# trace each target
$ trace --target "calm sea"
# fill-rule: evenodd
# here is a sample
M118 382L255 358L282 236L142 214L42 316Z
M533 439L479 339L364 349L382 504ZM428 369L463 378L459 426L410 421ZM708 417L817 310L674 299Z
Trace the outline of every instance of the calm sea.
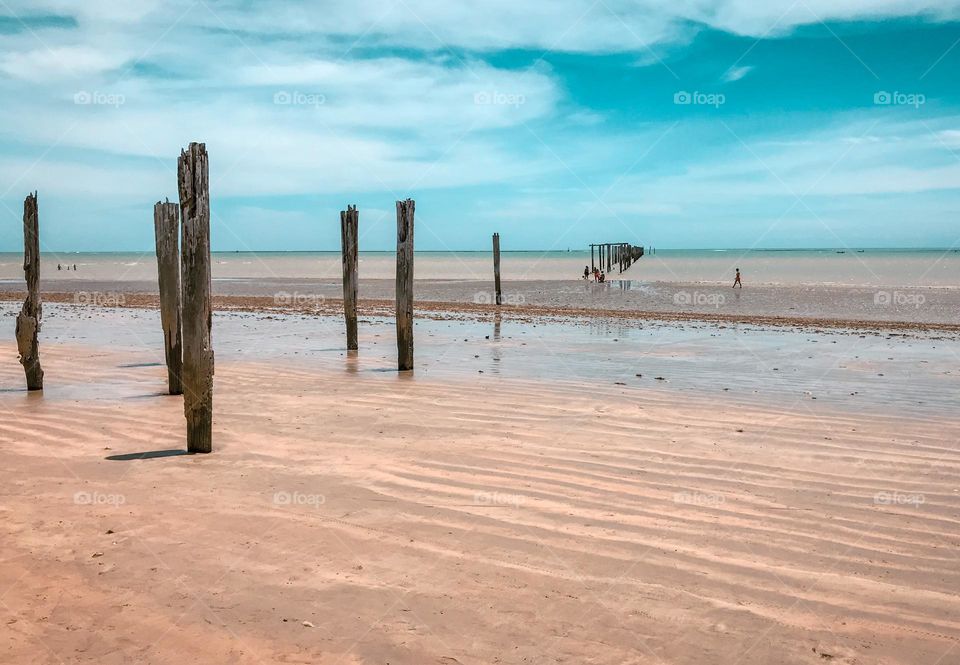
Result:
M894 250L658 250L641 258L624 276L633 280L679 282L723 283L732 281L735 268L740 267L745 284L756 283L793 285L806 284L958 287L960 283L960 250L926 249ZM339 252L287 252L235 253L213 253L213 279L316 278L336 279L341 275ZM156 262L152 251L141 253L43 253L41 270L45 279L78 279L132 281L156 280ZM502 253L503 280L554 280L577 279L590 262L589 250L577 251L514 251ZM491 252L441 252L425 251L416 253L416 279L488 280L492 271ZM393 279L395 267L393 252L360 252L360 278ZM0 252L0 281L22 281L22 255ZM615 267L611 278L619 277Z

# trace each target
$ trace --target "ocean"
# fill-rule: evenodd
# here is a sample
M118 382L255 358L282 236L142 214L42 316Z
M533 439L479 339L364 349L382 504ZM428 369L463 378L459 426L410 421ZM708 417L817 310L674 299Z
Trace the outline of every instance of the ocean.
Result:
M735 268L741 268L744 284L930 287L957 287L960 283L960 249L735 250L663 250L643 256L622 277L637 282L663 282L717 284L732 283ZM340 252L217 252L213 253L213 280L299 279L303 278L336 279L341 275ZM43 253L41 270L43 278L116 281L148 281L156 279L156 262L152 250L147 252L67 253ZM502 253L502 273L504 281L573 280L582 276L584 266L590 264L590 250L572 251L506 251ZM416 253L416 278L420 280L486 280L492 274L492 257L489 251L422 251ZM359 261L360 279L393 279L395 264L393 252L361 252ZM0 281L8 283L22 281L22 255L8 252L0 254ZM610 279L621 277L614 266Z

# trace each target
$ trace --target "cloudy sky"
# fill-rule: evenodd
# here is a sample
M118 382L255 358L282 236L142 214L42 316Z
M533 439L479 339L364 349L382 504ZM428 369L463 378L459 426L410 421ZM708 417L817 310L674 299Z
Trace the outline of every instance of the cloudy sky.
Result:
M666 3L641 0L328 0L322 3L269 0L0 0L0 251L20 250L22 200L29 190L39 189L43 248L50 251L144 250L153 247L152 203L176 195L176 158L191 140L206 142L210 154L214 250L337 249L340 211L348 202L360 205L364 250L395 247L395 199L416 198L419 249L486 249L495 230L509 249L583 248L588 242L615 241L663 247L951 247L960 241L960 0L674 0Z

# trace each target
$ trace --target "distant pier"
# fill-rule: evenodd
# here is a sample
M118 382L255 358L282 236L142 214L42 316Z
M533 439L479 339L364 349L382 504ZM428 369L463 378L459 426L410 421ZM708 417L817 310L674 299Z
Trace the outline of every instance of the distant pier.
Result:
M598 244L590 244L591 256L591 272L596 268L595 253L599 261L599 267L606 273L610 273L615 265L619 268L620 273L629 268L632 263L644 255L644 248L640 246L634 246L628 243L602 243Z

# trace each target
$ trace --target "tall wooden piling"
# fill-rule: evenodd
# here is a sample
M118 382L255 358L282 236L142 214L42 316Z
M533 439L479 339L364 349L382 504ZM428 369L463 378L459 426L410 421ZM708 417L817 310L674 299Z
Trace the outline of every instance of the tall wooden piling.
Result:
M179 193L182 218L182 282L183 376L184 409L187 422L187 448L189 452L208 453L212 451L212 415L214 360L211 333L212 319L211 294L209 181L207 152L203 143L191 143L188 149L181 152L178 164Z
M42 390L44 374L40 363L38 335L42 317L42 308L39 289L40 254L39 245L39 229L37 192L26 196L24 203L23 221L24 243L24 268L27 291L27 295L21 310L17 317L15 331L20 359L25 372L28 391Z
M358 288L358 213L355 205L348 205L347 210L341 212L342 267L343 273L343 300L346 329L347 350L358 350L357 298Z
M402 371L413 369L414 351L413 326L413 288L414 266L414 218L415 202L410 198L405 201L397 201L397 248L396 271L396 316L398 359L398 369Z
M182 346L179 236L180 232L179 215L179 205L167 201L155 203L154 218L159 285L161 323L164 334L165 357L168 376L168 390L171 395L182 395Z
M501 277L500 266L500 238L499 233L493 233L493 254L494 270L495 292L495 301L498 306L502 305Z

